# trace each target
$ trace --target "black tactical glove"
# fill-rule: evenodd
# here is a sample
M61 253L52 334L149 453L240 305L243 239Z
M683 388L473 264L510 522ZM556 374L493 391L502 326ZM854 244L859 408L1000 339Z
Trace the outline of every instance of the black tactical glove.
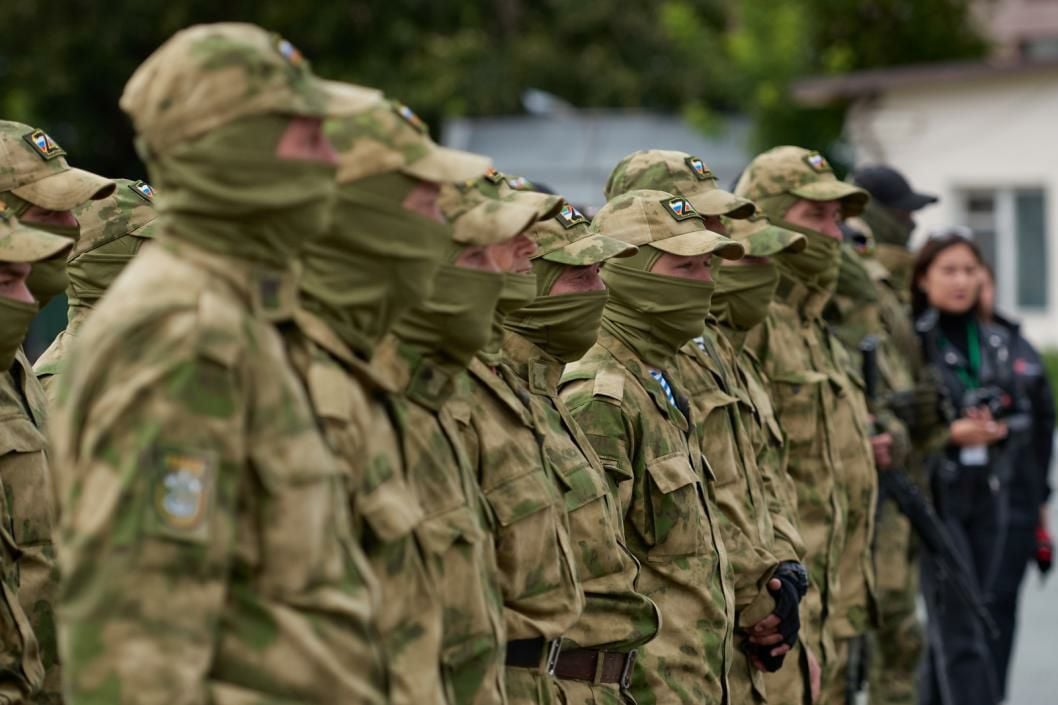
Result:
M782 643L792 647L797 642L800 626L799 605L808 587L807 573L801 563L791 562L783 562L776 570L772 577L781 581L781 586L775 590L769 589L776 603L776 607L773 613L780 619L779 632L782 637ZM767 646L746 642L746 648L764 667L769 672L779 671L786 655L774 656L769 653L779 644Z

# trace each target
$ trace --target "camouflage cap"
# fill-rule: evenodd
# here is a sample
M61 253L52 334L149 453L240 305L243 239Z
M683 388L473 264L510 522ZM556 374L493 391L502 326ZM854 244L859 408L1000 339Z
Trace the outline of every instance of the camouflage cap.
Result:
M468 245L488 245L508 240L523 232L538 221L553 217L560 212L564 201L560 196L524 190L525 180L503 174L490 168L485 174L466 182L442 187L439 204L444 215L453 224L453 241Z
M154 204L155 190L143 181L133 181L125 179L115 179L117 188L114 194L105 199L88 203L74 213L80 223L80 237L69 256L71 261L79 256L125 236L130 236L149 239L154 237L157 224L157 211Z
M564 265L581 266L597 264L616 257L628 257L639 251L636 246L591 231L588 219L570 203L564 202L558 214L551 218L537 222L526 234L538 247L532 259L542 259Z
M64 157L66 153L53 138L44 131L18 122L0 120L0 193L9 191L20 198L42 208L57 211L68 211L92 199L104 198L114 191L114 184L104 177L70 166Z
M805 235L771 224L764 215L759 213L748 219L742 220L731 220L728 224L728 233L732 239L742 243L746 247L745 257L769 257L783 252L798 253L804 250L808 242Z
M661 191L688 198L700 214L712 216L725 216L738 219L751 217L756 210L756 206L750 201L720 188L718 180L702 159L684 152L668 150L641 150L624 157L612 171L605 189L605 195L608 200L623 193L637 189L649 189Z
M591 225L592 231L638 246L649 245L664 252L682 256L713 254L725 259L740 259L744 253L743 245L725 236L707 229L704 221L687 198L656 190L634 190L617 196L606 204L596 215Z
M13 212L0 201L0 262L33 263L49 259L70 248L73 244L73 240L24 225L18 221Z
M758 202L766 198L784 195L815 201L827 201L840 200L846 217L861 213L869 198L868 192L858 187L838 180L827 160L818 152L794 146L780 146L758 155L744 171L736 187L736 193Z
M438 183L454 183L472 179L484 173L492 164L488 157L440 146L431 139L426 124L408 107L396 101L381 99L362 112L328 121L326 131L339 154L338 183L348 183L376 174L397 171L422 180Z
M311 72L308 62L290 42L255 25L244 23L217 23L193 26L177 32L140 65L125 86L119 105L133 120L136 131L147 147L158 153L243 117L271 113L327 118L356 113L377 102L381 95L378 91L348 84L320 79Z

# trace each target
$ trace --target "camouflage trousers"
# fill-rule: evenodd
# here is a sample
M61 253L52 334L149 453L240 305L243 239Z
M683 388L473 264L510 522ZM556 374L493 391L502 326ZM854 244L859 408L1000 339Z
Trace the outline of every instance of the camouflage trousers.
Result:
M615 684L595 684L583 681L564 679L555 679L554 684L557 691L558 701L561 705L636 705L634 701L629 694L625 693Z
M871 705L913 705L917 702L915 685L918 667L923 648L923 629L917 614L917 599L919 582L910 524L898 511L893 502L884 502L878 515L876 547L876 558L881 626L871 634L869 679Z
M763 674L753 666L746 652L741 649L736 649L728 675L728 692L730 705L758 705L765 702L765 691ZM787 655L788 662L793 656Z
M821 695L817 705L845 705L848 679L850 648L854 639L834 639L834 658L832 664L824 670L821 688Z
M764 678L768 705L805 705L808 701L809 691L808 668L806 651L799 642L787 655L781 669L774 673L765 674ZM732 700L733 705L737 702Z

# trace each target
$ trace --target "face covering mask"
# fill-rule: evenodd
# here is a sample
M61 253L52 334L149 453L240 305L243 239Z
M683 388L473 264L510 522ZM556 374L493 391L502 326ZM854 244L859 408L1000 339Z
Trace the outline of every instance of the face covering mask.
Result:
M405 342L434 353L442 361L461 369L467 367L475 356L489 341L493 316L504 282L503 274L443 264L438 268L431 297L423 304L411 310L397 322L393 329L394 333Z
M720 269L711 303L711 313L722 323L741 331L748 331L762 322L767 316L779 279L778 270L773 262L769 261L765 263L757 263L738 266L725 266Z
M875 285L860 258L850 246L841 247L839 275L835 291L837 295L845 296L861 302L877 302L877 294Z
M380 339L404 313L425 301L431 294L435 272L451 239L450 227L408 210L401 203L419 182L400 173L392 172L338 187L332 225L325 236L307 244L303 255L304 269L301 284L305 307L325 320L341 338L362 356L368 357Z
M42 309L54 298L65 291L68 285L66 256L63 255L39 262L33 263L31 270L26 282L28 287Z
M9 370L13 364L16 354L27 334L30 324L39 310L38 305L14 300L6 297L0 297L0 369Z
M146 240L132 235L126 235L77 256L67 264L66 271L69 279L68 296L70 304L74 306L93 306L113 283L118 276L137 254Z
M276 147L291 121L287 116L261 115L241 119L217 129L192 142L180 144L161 155L144 155L152 181L163 194L157 201L166 235L196 246L276 271L288 269L307 241L321 236L329 224L332 198L335 190L335 166L317 161L281 159L275 155Z
M608 292L604 290L555 295L548 293L567 266L538 259L532 264L537 280L537 299L506 319L503 325L506 329L522 336L559 361L567 364L579 359L595 344L603 310L608 299Z
M661 368L667 367L683 345L703 332L704 320L710 309L711 298L715 287L714 283L655 274L646 271L661 255L649 246L643 246L637 254L621 263L609 262L603 267L602 276L608 287L610 296L603 315L602 328L613 335L634 351L638 357L649 365Z
M876 242L899 246L906 249L915 226L913 222L908 223L901 220L889 209L872 199L867 205L862 216L871 228L875 238Z
M512 314L530 304L537 297L537 284L535 274L525 274L507 273L503 275L504 280L499 299L495 307L489 341L479 354L482 360L492 366L498 365L502 357L502 345L504 325L505 320Z
M807 241L806 247L800 254L784 253L776 255L775 259L781 271L803 284L811 290L830 294L837 282L840 267L841 247L841 240L830 237L820 232L783 220L771 221L777 226L804 234Z

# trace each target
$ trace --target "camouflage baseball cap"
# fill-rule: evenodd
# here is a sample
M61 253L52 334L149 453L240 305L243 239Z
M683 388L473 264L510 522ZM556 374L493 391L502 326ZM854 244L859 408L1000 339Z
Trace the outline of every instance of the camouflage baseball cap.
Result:
M750 201L720 188L718 180L702 159L684 152L665 150L641 150L624 157L612 171L605 189L605 195L608 200L620 194L636 189L649 189L662 191L689 199L698 213L711 216L723 215L734 219L749 218L756 210L756 206Z
M736 193L759 203L762 199L784 195L815 201L827 201L840 200L846 217L861 213L869 198L867 192L859 187L838 180L827 160L818 152L794 146L780 146L758 155L743 172L736 188Z
M70 166L64 157L66 153L53 138L44 131L18 122L0 120L0 192L10 191L20 198L42 208L58 211L68 211L92 199L104 198L114 191L114 184L104 177Z
M398 171L415 178L436 183L454 183L469 180L481 175L492 165L488 157L440 146L431 139L426 124L408 107L396 101L381 99L362 112L328 121L326 131L339 154L338 183L348 183L376 174Z
M649 245L664 252L682 256L692 256L713 253L725 259L740 259L744 253L744 245L707 229L704 221L687 198L656 190L634 190L617 196L606 204L596 215L591 224L592 231L638 246Z
M542 259L564 265L581 266L597 264L616 257L627 257L637 253L638 247L591 231L588 219L570 203L564 201L559 213L553 217L537 222L526 234L538 247L532 259Z
M80 237L69 256L71 261L81 255L127 235L147 239L153 238L158 224L156 220L158 214L154 204L155 192L150 185L142 181L133 181L125 179L116 179L117 190L111 196L105 199L88 203L74 212L80 224Z
M0 262L32 263L50 259L73 246L73 240L24 225L18 221L13 212L0 201Z
M808 242L804 235L771 224L763 214L759 213L748 219L742 220L731 220L728 224L728 233L732 239L742 243L746 247L745 257L769 257L783 252L798 253L804 250Z
M323 80L313 74L306 59L290 42L253 24L241 23L217 23L193 26L177 32L140 65L126 84L119 106L131 117L138 134L147 147L158 153L243 117L271 113L327 118L356 113L379 101L379 91L344 83Z
M442 187L439 204L444 215L453 224L453 241L468 245L488 245L508 240L523 232L536 222L558 215L564 200L559 196L516 188L510 185L521 186L525 180L503 174L490 168L486 173L472 180Z

